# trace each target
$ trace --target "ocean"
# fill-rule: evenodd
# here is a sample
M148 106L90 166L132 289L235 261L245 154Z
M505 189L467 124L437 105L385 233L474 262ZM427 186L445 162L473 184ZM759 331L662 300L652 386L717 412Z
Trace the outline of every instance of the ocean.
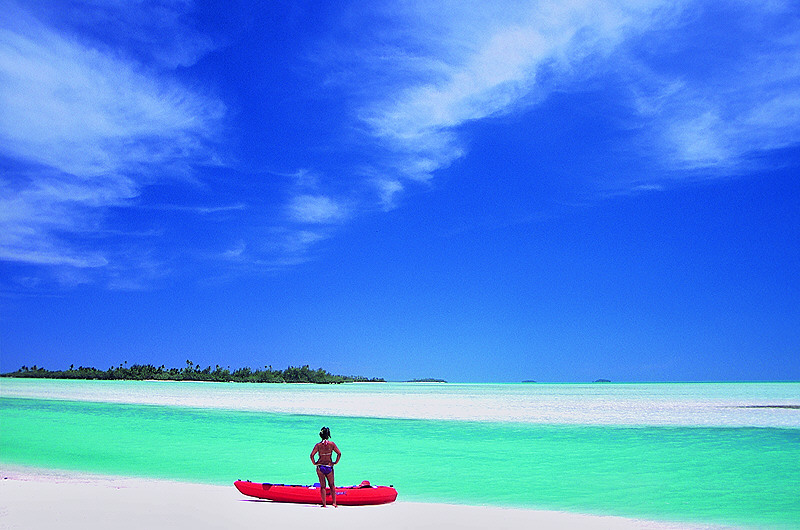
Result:
M369 482L396 486L401 500L533 508L671 521L774 528L800 528L800 383L558 384L469 384L373 383L326 386L311 385L1 379L0 384L0 463L226 485L237 479L290 484L311 484L317 478L308 456L324 424L344 454L336 470L337 485Z

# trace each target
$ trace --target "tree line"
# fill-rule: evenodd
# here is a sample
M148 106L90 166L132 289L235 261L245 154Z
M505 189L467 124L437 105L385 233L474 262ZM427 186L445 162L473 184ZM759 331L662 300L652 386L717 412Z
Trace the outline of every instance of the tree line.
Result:
M128 367L126 362L118 366L113 366L106 370L100 370L96 368L80 366L76 368L72 364L68 370L50 370L34 365L30 367L22 366L18 371L0 374L0 377L107 380L164 380L187 381L238 382L263 383L300 383L333 384L352 382L384 382L383 378L369 378L358 376L347 376L335 375L321 368L313 370L307 365L299 367L288 366L285 370L274 369L270 366L254 370L249 367L239 368L231 371L230 367L224 368L218 365L213 369L209 366L202 368L188 359L184 368L167 368L163 365L156 367L150 364L134 364Z

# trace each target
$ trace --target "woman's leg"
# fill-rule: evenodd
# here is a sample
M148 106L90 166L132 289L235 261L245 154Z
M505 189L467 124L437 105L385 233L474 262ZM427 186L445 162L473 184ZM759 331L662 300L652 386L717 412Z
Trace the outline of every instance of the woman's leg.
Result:
M321 503L323 507L326 507L326 484L325 480L326 480L325 476L317 466L317 473L319 481L321 494Z
M333 468L327 476L328 484L331 492L332 498L332 506L337 508L337 502Z

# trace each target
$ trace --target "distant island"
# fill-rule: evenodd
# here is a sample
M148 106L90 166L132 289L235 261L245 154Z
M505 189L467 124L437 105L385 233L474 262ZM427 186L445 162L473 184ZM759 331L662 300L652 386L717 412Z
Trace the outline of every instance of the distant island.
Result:
M271 366L266 366L262 369L240 368L231 371L229 367L224 369L218 365L213 369L209 366L203 369L188 359L184 368L167 368L163 365L159 367L137 364L128 367L126 363L104 371L91 367L82 367L75 368L72 364L69 369L52 371L35 365L31 367L23 366L15 372L1 373L1 377L60 379L111 380L162 380L185 381L237 382L260 383L298 383L335 384L355 382L385 382L384 378L369 378L358 376L348 376L334 375L320 368L313 370L307 365L300 367L289 366L286 370L273 370Z
M424 378L420 379L412 379L404 382L415 383L431 382L440 383L447 383L447 381L442 379L430 378Z
M598 379L593 382L595 383L610 383L611 381L607 379Z

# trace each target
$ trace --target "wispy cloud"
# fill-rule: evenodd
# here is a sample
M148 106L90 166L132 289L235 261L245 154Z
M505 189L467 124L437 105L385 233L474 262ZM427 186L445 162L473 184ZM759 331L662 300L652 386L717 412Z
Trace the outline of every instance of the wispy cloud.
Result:
M168 178L183 178L194 164L216 164L208 146L214 139L226 107L218 100L173 80L168 71L148 69L125 55L92 45L92 41L50 27L14 3L3 2L5 15L0 26L0 134L0 155L10 162L0 181L0 259L35 264L65 265L78 268L115 268L110 250L84 249L69 236L90 229L98 230L105 208L130 204L146 185Z
M395 208L395 199L396 195L402 192L404 188L403 184L398 179L384 178L372 180L374 187L378 190L379 202L387 210Z
M194 213L202 215L221 213L242 211L248 208L247 204L241 202L232 204L217 206L192 206L173 204L151 205L145 205L139 207L141 208L166 211L170 211Z
M797 10L789 2L732 2L721 5L699 3L707 11L698 15L711 33L703 43L684 42L680 30L655 36L658 43L669 42L663 57L651 63L640 60L629 79L636 107L642 119L650 149L660 156L665 166L677 170L708 170L717 174L748 169L764 154L800 143L800 26L787 22ZM709 20L716 16L725 22Z
M784 18L792 12L792 3L780 1L715 3L702 1L556 0L537 2L455 2L451 3L409 2L387 6L380 14L395 23L373 28L375 46L350 55L352 79L341 73L338 79L364 89L359 116L369 136L385 151L375 164L384 175L376 187L377 200L390 208L404 180L424 181L469 152L462 132L465 125L497 116L515 114L544 101L555 91L577 91L610 78L627 85L630 100L617 102L630 107L641 133L636 145L643 157L657 157L656 162L675 179L675 171L690 169L734 170L759 153L797 144L800 140L800 32ZM734 27L717 31L718 43L699 43L697 22L710 26L723 24L714 18L719 9ZM697 66L708 63L707 72L697 72Z
M193 10L194 0L141 0L134 2L123 0L40 0L36 16L57 22L59 26L88 37L93 37L105 46L118 50L123 49L148 60L165 69L190 66L218 46L210 37L194 30L187 15Z
M317 195L300 195L293 198L289 206L289 210L292 220L302 223L315 224L336 222L344 219L347 215L346 207L342 204L327 196Z
M676 160L686 167L734 167L747 162L747 157L797 144L800 140L800 44L789 57L784 54L755 57L750 60L747 70L739 72L722 85L689 86L673 97L674 112L665 118L664 133L667 149L672 148ZM800 32L795 37L800 43Z
M240 199L231 191L218 206L208 195L172 205L170 195L142 198L148 186L178 179L194 179L195 167L220 165L215 146L228 113L222 100L181 80L178 68L194 64L215 46L211 39L194 30L184 15L193 6L190 0L142 2L75 0L64 4L0 2L0 164L0 210L0 261L58 267L66 283L80 283L95 271L102 271L119 286L134 286L164 275L169 261L152 255L144 245L135 256L112 245L87 242L86 233L95 239L161 232L161 226L108 226L108 212L132 208L220 217L242 215L241 230L208 243L216 250L197 253L244 266L279 267L303 262L342 225L365 211L397 208L407 190L430 183L437 173L469 154L468 126L497 117L526 119L525 112L557 92L579 91L611 82L627 115L614 117L632 130L625 148L655 167L651 175L638 174L603 196L662 190L667 179L684 179L699 172L733 173L765 153L800 144L800 33L791 2L780 0L734 0L722 3L705 0L586 0L407 2L375 2L341 19L360 30L336 32L315 64L327 81L350 107L346 119L358 141L335 139L325 149L358 144L326 167L324 159L287 174L264 201L255 194ZM698 46L697 31L712 25L718 9L727 10L713 43ZM142 269L125 281L125 264ZM598 170L595 180L612 179Z
M238 260L242 258L246 249L246 243L243 241L239 241L234 247L230 248L222 253L223 258L229 260Z
M195 92L165 77L143 71L137 64L102 52L65 37L50 29L32 22L24 29L0 29L0 70L3 82L0 102L4 109L0 123L0 137L7 155L41 164L69 174L85 178L119 172L133 173L145 166L174 163L177 157L201 153L201 142L213 135L215 125L226 109L219 101Z
M630 34L648 26L666 6L665 2L626 2L546 1L534 3L507 2L499 5L476 2L449 3L436 7L424 2L412 2L396 14L408 28L394 38L392 54L369 49L362 54L365 59L379 58L386 68L399 72L380 93L387 96L369 100L359 115L371 135L394 155L386 159L387 169L395 175L414 180L425 180L466 153L458 128L468 123L517 111L540 101L549 93L586 74L580 71L588 57L608 55Z

